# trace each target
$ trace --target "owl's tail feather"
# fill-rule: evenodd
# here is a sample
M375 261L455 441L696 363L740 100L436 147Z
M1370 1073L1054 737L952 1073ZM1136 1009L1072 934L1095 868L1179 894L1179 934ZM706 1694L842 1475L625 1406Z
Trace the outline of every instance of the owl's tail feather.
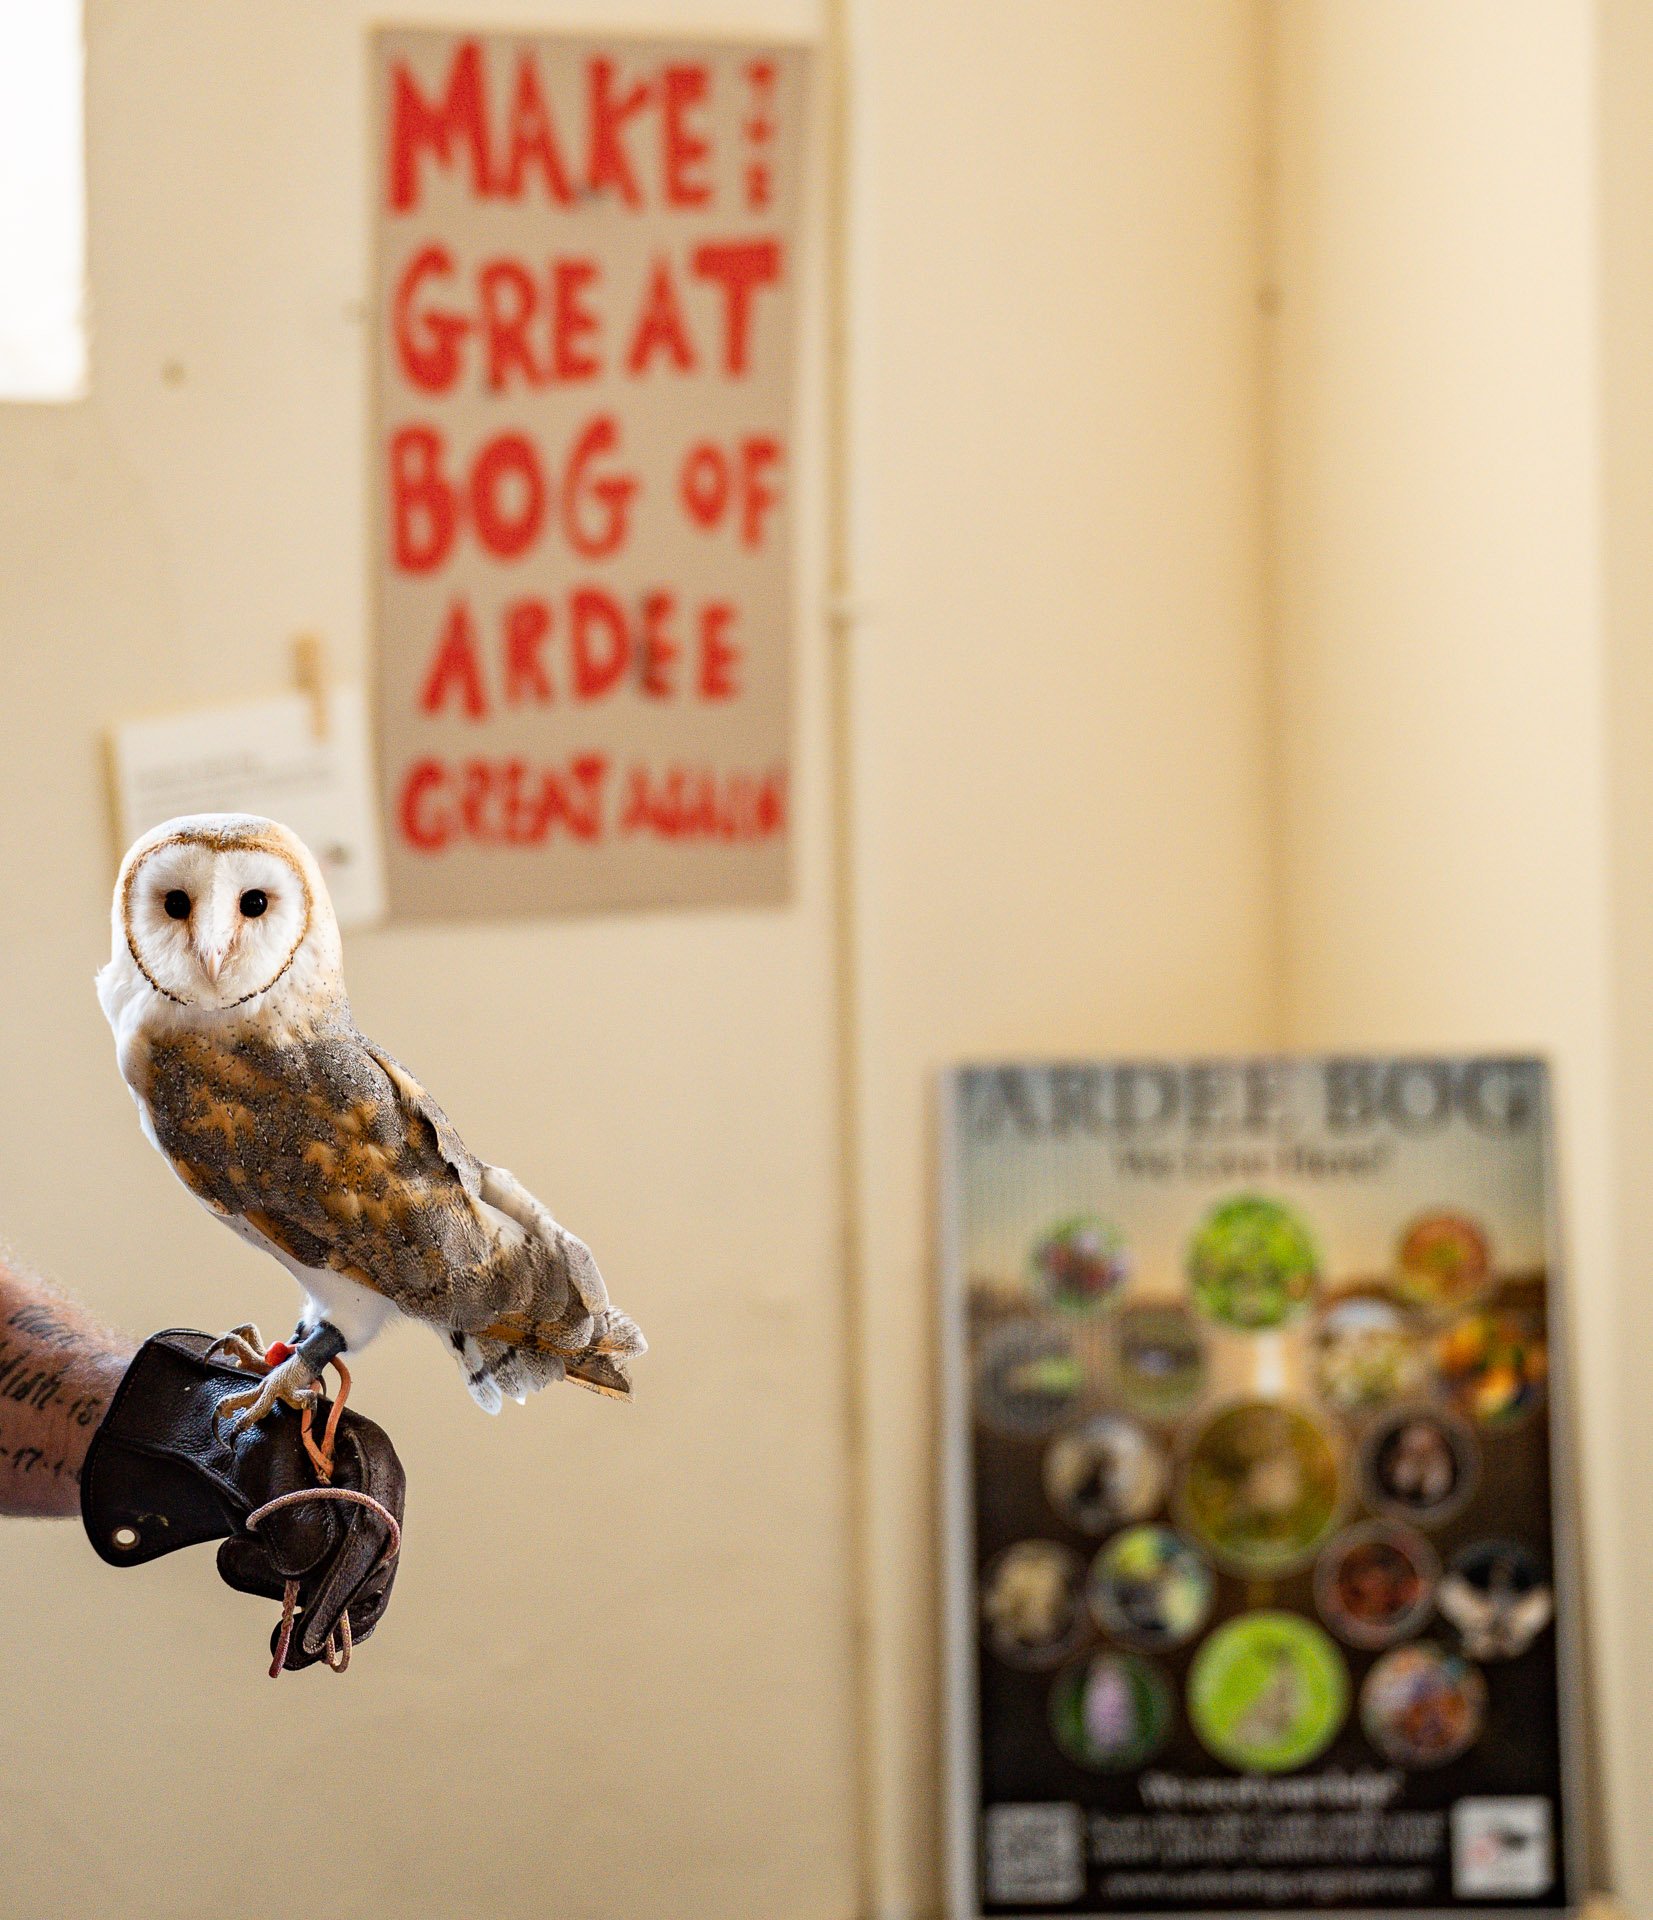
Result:
M566 1371L570 1380L593 1391L617 1398L630 1399L632 1390L628 1364L631 1357L646 1352L646 1343L640 1330L627 1314L610 1306L599 1315L592 1343L585 1352L568 1360Z
M474 1400L486 1411L497 1414L506 1395L521 1402L530 1393L565 1378L606 1396L629 1400L632 1392L628 1360L647 1349L642 1334L628 1315L610 1306L594 1316L584 1316L572 1326L566 1322L535 1322L522 1315L507 1314L474 1333L456 1333L451 1337L455 1354Z

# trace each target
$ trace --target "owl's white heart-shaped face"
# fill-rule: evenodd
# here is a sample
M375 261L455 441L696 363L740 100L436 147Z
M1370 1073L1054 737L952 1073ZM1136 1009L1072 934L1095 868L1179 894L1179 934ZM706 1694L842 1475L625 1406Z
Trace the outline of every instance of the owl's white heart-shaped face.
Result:
M217 1012L245 1003L274 985L290 969L311 933L318 903L301 863L288 853L279 835L233 835L201 827L175 832L136 854L124 874L117 904L129 953L152 986L175 1003Z

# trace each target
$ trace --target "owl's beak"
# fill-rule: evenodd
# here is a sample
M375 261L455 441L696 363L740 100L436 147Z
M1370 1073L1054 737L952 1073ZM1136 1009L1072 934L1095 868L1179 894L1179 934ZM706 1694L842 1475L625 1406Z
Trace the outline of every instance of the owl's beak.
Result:
M197 958L209 984L216 987L226 961L235 945L239 927L235 905L222 883L215 883L200 910L193 928Z

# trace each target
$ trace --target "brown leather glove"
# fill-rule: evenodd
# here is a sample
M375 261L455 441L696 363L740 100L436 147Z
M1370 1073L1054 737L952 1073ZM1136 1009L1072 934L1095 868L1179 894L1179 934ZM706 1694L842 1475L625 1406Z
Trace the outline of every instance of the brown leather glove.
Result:
M81 1487L82 1518L94 1549L112 1566L134 1565L196 1543L219 1539L218 1572L232 1588L282 1601L287 1579L299 1582L299 1620L289 1645L284 1667L300 1669L322 1659L330 1634L346 1614L354 1643L368 1638L387 1607L397 1562L383 1559L390 1532L380 1515L351 1501L306 1501L270 1514L249 1534L245 1518L274 1497L318 1484L301 1439L300 1416L283 1406L226 1442L213 1415L221 1399L247 1386L248 1374L227 1360L206 1359L212 1336L175 1328L148 1339L124 1375L84 1462ZM377 1425L346 1408L336 1432L333 1485L368 1493L402 1520L406 1477L389 1439ZM316 1408L316 1432L324 1429L329 1404L323 1399Z

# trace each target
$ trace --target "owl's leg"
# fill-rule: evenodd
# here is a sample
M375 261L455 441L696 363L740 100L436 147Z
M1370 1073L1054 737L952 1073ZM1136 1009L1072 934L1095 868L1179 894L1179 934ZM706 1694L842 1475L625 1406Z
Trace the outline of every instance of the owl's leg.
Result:
M329 1323L323 1322L306 1332L299 1344L267 1370L257 1384L240 1393L228 1395L218 1403L217 1418L222 1421L224 1438L231 1438L250 1425L260 1423L279 1403L300 1411L313 1404L319 1395L323 1370L347 1349L343 1335Z

